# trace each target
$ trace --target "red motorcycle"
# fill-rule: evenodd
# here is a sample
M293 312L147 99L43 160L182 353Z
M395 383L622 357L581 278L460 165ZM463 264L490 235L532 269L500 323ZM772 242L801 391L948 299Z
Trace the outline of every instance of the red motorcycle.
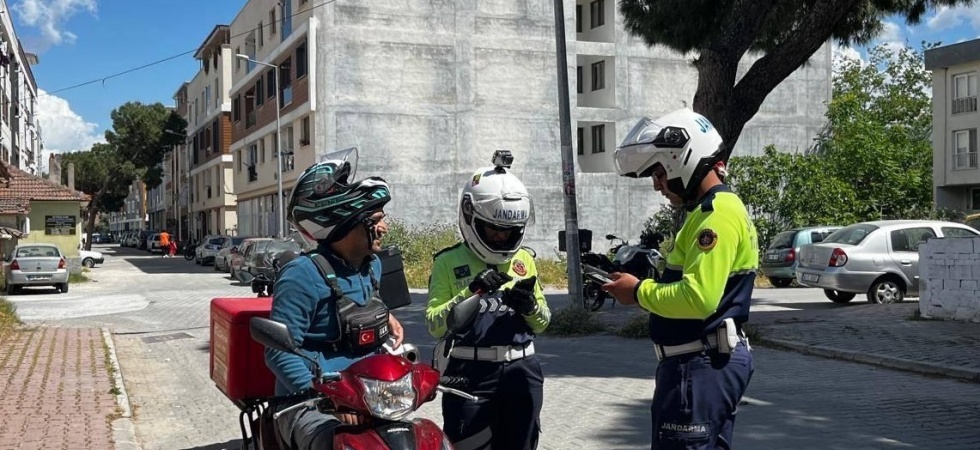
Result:
M453 450L453 446L441 429L429 419L408 419L409 415L427 402L434 400L437 392L449 393L473 400L478 398L448 386L461 386L466 380L442 376L429 365L421 362L418 350L410 344L404 344L396 350L385 344L386 353L375 354L362 359L338 373L324 373L313 360L314 381L310 393L279 397L273 395L275 378L264 364L263 346L299 355L310 360L294 345L284 324L267 319L271 300L267 298L212 299L211 375L216 384L241 410L239 417L244 449L286 450L276 433L275 421L281 413L300 407L315 407L321 412L331 414L356 414L362 419L358 425L341 425L335 431L333 447L338 450L385 449L424 450ZM285 402L296 404L277 411L269 405Z

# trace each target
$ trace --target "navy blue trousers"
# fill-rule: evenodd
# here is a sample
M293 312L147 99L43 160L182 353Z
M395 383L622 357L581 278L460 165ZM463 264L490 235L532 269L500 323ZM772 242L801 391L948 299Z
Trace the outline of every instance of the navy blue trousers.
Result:
M752 355L744 342L740 342L732 354L723 354L713 351L674 356L660 361L656 374L656 384L651 408L653 431L652 450L733 450L733 432L737 407L751 379L754 369Z
M480 398L476 403L448 393L442 393L443 429L457 450L533 450L537 448L540 426L539 416L543 403L543 376L540 364L535 355L510 362L491 362L450 359L445 372L446 376L462 376L469 379L470 387L463 390Z

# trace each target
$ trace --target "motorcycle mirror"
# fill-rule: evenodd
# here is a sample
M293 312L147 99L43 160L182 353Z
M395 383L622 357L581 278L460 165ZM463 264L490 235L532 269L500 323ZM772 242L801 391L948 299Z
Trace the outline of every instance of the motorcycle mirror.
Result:
M461 302L452 308L449 313L447 319L447 329L451 334L455 334L469 328L478 315L480 308L480 295L474 295L469 298Z
M250 334L252 339L267 347L289 353L296 353L297 347L293 341L285 324L261 317L252 317L250 320Z
M243 270L237 270L235 273L235 278L240 282L244 284L250 284L256 277L247 271Z

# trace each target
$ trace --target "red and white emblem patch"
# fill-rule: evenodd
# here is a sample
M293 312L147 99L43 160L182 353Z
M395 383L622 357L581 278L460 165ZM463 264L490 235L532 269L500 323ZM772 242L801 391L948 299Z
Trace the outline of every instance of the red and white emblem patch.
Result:
M522 260L515 260L512 266L514 273L520 276L525 276L527 273L527 269Z

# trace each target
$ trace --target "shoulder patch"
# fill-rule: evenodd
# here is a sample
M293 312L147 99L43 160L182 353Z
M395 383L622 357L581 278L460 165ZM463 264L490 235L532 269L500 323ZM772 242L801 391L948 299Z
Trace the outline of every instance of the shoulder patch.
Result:
M435 259L442 254L452 250L462 245L462 242L460 242L456 244L438 251L437 252L433 254L433 260Z
M527 272L527 268L524 262L520 259L515 258L512 263L512 267L511 267L515 274L522 277L526 276Z
M532 248L527 246L525 246L521 247L528 252L530 254L532 258L536 258L536 253Z
M697 239L697 244L699 248L703 251L708 251L712 249L717 243L718 236L714 231L709 228L705 228L699 232Z
M455 278L460 279L467 278L471 276L471 271L469 266L464 264L465 265L458 266L453 268Z

